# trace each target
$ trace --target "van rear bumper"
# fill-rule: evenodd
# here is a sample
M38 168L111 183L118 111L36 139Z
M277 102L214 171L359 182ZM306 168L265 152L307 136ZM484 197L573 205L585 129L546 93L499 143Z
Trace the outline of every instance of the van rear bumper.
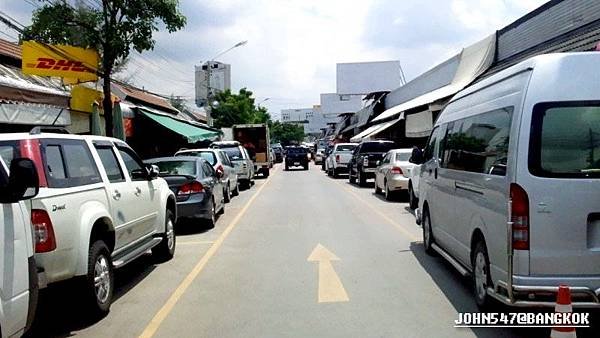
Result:
M514 276L513 281L513 297L512 301L508 296L507 289L507 283L500 281L495 291L489 288L489 295L509 306L524 307L554 307L556 304L556 299L559 285L566 285L570 287L572 306L578 308L600 308L600 276L588 277L536 277Z

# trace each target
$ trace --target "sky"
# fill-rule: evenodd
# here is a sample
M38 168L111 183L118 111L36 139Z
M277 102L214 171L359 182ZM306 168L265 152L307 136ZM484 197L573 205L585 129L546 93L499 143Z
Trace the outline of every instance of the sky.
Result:
M257 102L269 99L261 103L276 118L281 109L309 107L319 103L319 94L335 92L336 81L335 77L336 63L393 60L399 60L408 81L459 52L465 47L486 37L546 2L542 0L272 0L214 0L210 1L180 0L181 11L187 18L187 25L183 30L170 34L165 31L155 33L156 49L132 57L125 71L116 77L129 79L137 86L162 94L183 96L193 101L194 89L194 65L198 65L241 41L249 41L244 46L236 48L216 59L232 65L232 89L236 91L244 87L254 92ZM39 5L39 0L0 0L0 10L25 25L30 24L32 11ZM17 37L17 33L0 23L0 38L9 39ZM80 0L92 4L98 0Z

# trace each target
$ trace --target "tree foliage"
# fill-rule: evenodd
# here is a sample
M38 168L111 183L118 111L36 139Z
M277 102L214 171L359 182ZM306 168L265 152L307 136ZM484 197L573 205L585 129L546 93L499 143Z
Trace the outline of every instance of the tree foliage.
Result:
M286 146L292 143L297 143L301 142L304 138L304 130L303 126L291 123L281 123L280 121L276 121L270 124L270 134L271 142L276 143L280 143L285 146Z
M271 118L266 108L255 106L255 100L252 96L253 93L245 88L242 88L238 94L234 94L228 89L222 92L218 92L213 98L218 103L211 109L211 117L213 120L213 126L217 128L230 127L236 124L270 123Z
M141 52L153 49L155 42L152 34L158 30L161 22L166 30L171 33L184 27L187 19L179 12L179 0L100 0L100 7L80 6L74 6L66 0L58 0L51 2L46 2L33 13L32 24L24 30L23 39L53 44L65 44L87 48L93 48L99 52L101 59L100 69L104 82L103 86L104 96L103 106L106 120L106 135L112 135L112 107L110 85L111 80L110 76L119 64L128 57L132 49Z

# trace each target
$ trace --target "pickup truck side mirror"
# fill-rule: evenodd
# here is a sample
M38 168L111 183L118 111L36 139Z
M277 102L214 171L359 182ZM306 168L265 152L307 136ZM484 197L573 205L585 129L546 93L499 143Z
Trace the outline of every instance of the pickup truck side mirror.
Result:
M410 158L409 161L411 163L416 164L420 164L424 163L423 152L422 150L416 147L413 147L412 153Z
M10 168L10 174L6 188L0 190L0 202L5 203L15 203L21 200L31 199L39 193L39 180L37 170L34 163L30 159L24 158L16 158L11 161Z
M150 180L158 178L160 171L159 167L156 165L153 164L149 166L148 171L148 179Z

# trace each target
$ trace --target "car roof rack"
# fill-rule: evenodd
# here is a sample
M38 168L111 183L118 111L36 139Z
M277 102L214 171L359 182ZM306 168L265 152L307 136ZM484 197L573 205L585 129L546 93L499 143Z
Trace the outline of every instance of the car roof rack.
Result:
M70 134L70 133L65 127L47 126L37 126L33 128L28 132L32 135L40 134L43 132L47 132L63 134Z

